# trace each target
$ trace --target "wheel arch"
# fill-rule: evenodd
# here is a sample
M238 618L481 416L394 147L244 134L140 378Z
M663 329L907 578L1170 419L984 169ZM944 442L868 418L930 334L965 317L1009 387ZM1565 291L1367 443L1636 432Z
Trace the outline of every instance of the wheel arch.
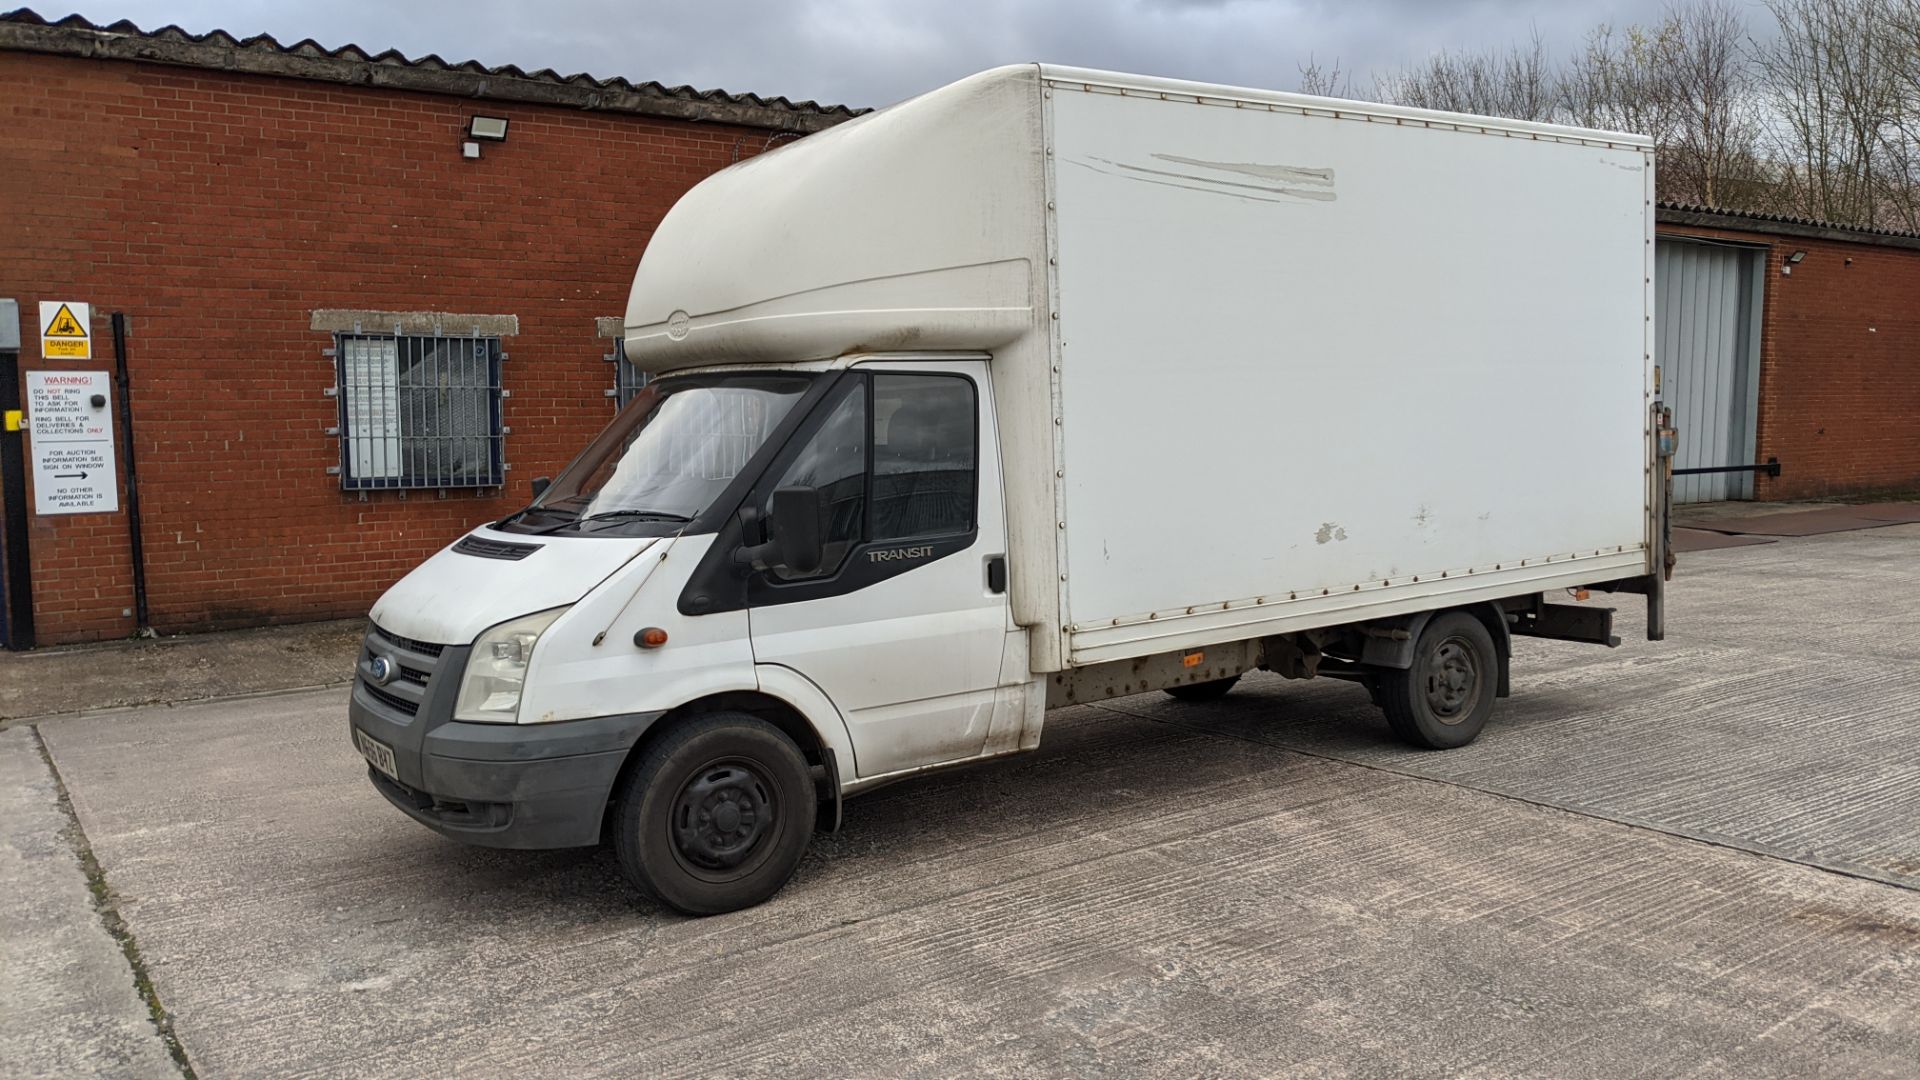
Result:
M1473 616L1485 626L1493 640L1499 663L1497 677L1496 698L1510 697L1510 666L1512 642L1511 634L1503 609L1495 602L1482 602L1455 609Z
M720 712L741 712L768 722L792 739L813 772L821 805L819 825L826 831L838 831L842 788L853 762L851 745L843 721L826 696L796 672L772 665L759 665L763 686L756 690L735 689L715 691L682 704L661 715L629 749L610 790L606 816L613 814L613 796L620 791L649 748L686 718ZM793 698L808 702L811 711ZM796 689L810 690L812 694L792 692ZM603 817L602 833L604 837L607 817Z
M1498 602L1489 601L1453 607L1431 610L1379 621L1374 624L1405 632L1405 637L1368 637L1362 658L1363 662L1375 666L1404 670L1412 666L1415 646L1427 624L1436 616L1456 611L1472 616L1484 625L1493 641L1498 659L1496 697L1503 698L1510 696L1511 635L1504 611Z

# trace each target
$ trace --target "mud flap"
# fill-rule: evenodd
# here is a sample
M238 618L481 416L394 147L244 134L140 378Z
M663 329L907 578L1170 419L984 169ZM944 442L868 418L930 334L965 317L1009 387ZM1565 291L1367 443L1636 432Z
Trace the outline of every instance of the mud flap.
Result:
M815 832L838 833L842 823L842 791L840 775L834 750L830 747L822 747L821 751L823 778L820 783Z

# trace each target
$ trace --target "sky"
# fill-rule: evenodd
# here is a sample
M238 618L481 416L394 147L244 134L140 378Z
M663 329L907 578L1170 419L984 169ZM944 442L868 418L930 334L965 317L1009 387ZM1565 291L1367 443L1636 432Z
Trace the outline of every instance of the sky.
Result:
M353 43L374 52L397 47L402 53L560 71L862 106L881 106L998 64L1034 60L1250 86L1295 90L1302 62L1338 60L1367 87L1370 71L1389 71L1440 50L1521 44L1537 31L1555 54L1571 52L1593 25L1657 21L1666 0L1146 0L539 0L108 0L64 8L23 0L49 19L76 12L100 24L128 18L147 30L174 23L196 33L220 28L241 37L265 32L288 44L309 36L329 47Z

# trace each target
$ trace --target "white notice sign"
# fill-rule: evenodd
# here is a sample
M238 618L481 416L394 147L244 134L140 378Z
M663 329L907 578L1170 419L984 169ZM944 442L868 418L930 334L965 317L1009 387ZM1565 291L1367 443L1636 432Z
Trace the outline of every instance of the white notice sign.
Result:
M27 376L27 410L31 428L31 448L36 512L43 515L112 512L118 510L117 475L110 373L103 371L28 371Z

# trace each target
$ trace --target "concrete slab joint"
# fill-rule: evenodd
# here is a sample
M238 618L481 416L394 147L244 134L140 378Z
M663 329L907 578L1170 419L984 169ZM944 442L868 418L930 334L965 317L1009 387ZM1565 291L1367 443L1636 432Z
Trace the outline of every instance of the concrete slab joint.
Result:
M6 881L9 903L0 907L0 1076L126 1076L164 1080L189 1074L183 1050L171 1042L170 1020L153 993L130 936L126 933L35 730L28 728L0 732L0 880Z
M519 334L518 315L491 315L412 311L408 312L359 309L316 309L311 314L310 329L323 332L447 336L506 337Z

